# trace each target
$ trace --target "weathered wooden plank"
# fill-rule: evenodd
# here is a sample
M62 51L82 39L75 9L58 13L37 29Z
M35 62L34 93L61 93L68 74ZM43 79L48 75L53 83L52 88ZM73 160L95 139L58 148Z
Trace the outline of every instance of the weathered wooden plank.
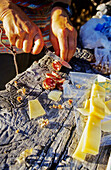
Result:
M104 167L104 163L100 165L99 164L103 157L104 154L104 160L108 152L103 149L101 151L101 156L97 157L89 158L83 163L73 160L71 156L75 149L77 145L78 141L78 137L76 133L76 129L75 114L72 105L68 105L68 99L61 96L61 101L57 102L48 99L48 95L49 91L42 88L42 82L45 77L45 72L51 72L52 68L51 64L53 60L49 56L45 55L39 62L35 62L30 68L16 77L10 82L6 86L6 90L0 92L0 163L0 168L3 169L39 169L73 169L85 169ZM41 128L38 122L39 118L30 120L29 117L28 101L37 98L39 100L46 112L46 115L43 116L44 119L49 119L49 123L45 128ZM90 72L94 73L89 63L79 59L73 57L71 64L73 67L73 71L77 71ZM21 164L16 163L16 158L19 157L20 153L26 149L31 149L29 148L33 148L33 153ZM24 87L27 90L20 103L16 100L19 95L16 90ZM70 70L63 67L60 73L63 77L67 77L67 74ZM63 106L63 109L58 109L52 108L53 104L57 105L60 104ZM18 85L15 88L14 81L17 81ZM73 102L76 103L77 99ZM105 164L108 162L106 160ZM93 160L93 163L90 162Z

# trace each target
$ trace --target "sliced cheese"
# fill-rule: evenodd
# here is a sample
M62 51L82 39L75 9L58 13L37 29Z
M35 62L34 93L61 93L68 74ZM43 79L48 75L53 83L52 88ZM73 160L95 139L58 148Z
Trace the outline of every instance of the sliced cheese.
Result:
M111 100L107 101L105 103L105 113L106 115L110 115L111 113Z
M105 104L101 98L92 96L92 98L90 100L90 115L94 115L100 118L100 119L104 119L105 115Z
M79 160L80 161L84 161L86 156L86 153L82 152L83 142L84 142L84 138L87 128L87 123L86 125L83 132L77 147L75 151L72 156L73 158Z
M38 116L43 116L45 113L45 111L40 103L37 99L33 100L30 100L28 104L29 104L29 115L30 119L40 117Z
M77 108L77 109L82 115L87 116L88 116L90 112L89 107L88 109L82 108Z
M92 97L92 96L101 98L104 102L105 100L105 88L102 87L97 84L93 84L92 86L91 95L91 99Z
M101 130L105 132L111 132L111 120L108 120L101 123Z
M57 90L53 90L48 94L48 98L55 101L59 101L60 99L61 94L62 96L62 91Z
M85 104L84 102L84 107L85 109L89 109L90 107L90 99L86 99Z
M87 123L87 127L85 131L84 138L84 140L82 148L82 152L95 155L98 154L99 150L100 143L101 137L101 119L93 115L90 115L88 118Z
M111 115L111 100L105 102L105 105L103 101L100 102L101 98L100 101L98 97L97 99L94 100L97 102L98 108L99 106L101 109L101 105L103 108L103 113L105 108L105 114L102 115L110 115ZM83 106L84 104L84 108L77 108L77 109L82 115L87 116L90 114L90 99L86 99L86 102L85 100ZM102 119L105 117L103 116L102 116L103 118ZM98 111L99 113L99 108ZM102 106L101 104L102 102ZM95 114L97 114L96 112ZM100 116L101 118L101 115Z

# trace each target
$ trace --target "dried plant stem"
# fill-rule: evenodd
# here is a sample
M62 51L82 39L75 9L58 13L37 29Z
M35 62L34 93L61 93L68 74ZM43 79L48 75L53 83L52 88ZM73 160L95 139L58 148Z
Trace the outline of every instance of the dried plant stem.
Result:
M3 31L1 27L0 28L0 44L7 49L10 50L11 54L12 53L15 67L16 75L18 75L18 68L16 58L16 53L11 45L11 48L7 47L2 41L2 39Z

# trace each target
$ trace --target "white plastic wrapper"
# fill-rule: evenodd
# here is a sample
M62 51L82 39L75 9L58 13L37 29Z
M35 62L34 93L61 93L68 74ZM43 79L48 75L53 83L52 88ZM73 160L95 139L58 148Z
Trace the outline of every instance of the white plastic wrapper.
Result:
M65 85L63 89L64 95L64 97L71 98L73 98L74 114L75 114L76 124L77 131L78 137L79 140L81 136L86 123L85 120L88 117L83 115L78 111L78 108L83 108L83 103L85 100L90 98L90 94L92 85L93 83L97 83L101 86L105 88L106 92L106 97L105 99L106 101L111 100L111 80L103 76L95 74L91 74L76 72L70 72L70 76L69 81L66 81L64 85ZM111 145L111 132L109 133L110 132L104 133L103 131L103 136L101 139L101 145ZM110 120L111 118L111 114L110 116L106 116L102 121Z
M96 61L96 62L92 64L97 70L105 74L110 74L111 72L111 17L109 16L103 15L102 18L92 18L86 23L81 27L80 32L80 39L84 48L93 49L94 49L94 53Z

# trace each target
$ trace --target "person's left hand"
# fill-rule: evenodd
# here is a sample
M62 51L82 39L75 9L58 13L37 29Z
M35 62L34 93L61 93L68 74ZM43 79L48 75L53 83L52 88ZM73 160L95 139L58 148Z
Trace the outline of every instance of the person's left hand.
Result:
M76 50L77 42L77 33L75 29L72 25L69 19L68 15L65 10L60 7L56 7L52 9L51 16L50 33L50 40L53 46L56 55L60 55L61 58L68 62L70 61L74 54Z

